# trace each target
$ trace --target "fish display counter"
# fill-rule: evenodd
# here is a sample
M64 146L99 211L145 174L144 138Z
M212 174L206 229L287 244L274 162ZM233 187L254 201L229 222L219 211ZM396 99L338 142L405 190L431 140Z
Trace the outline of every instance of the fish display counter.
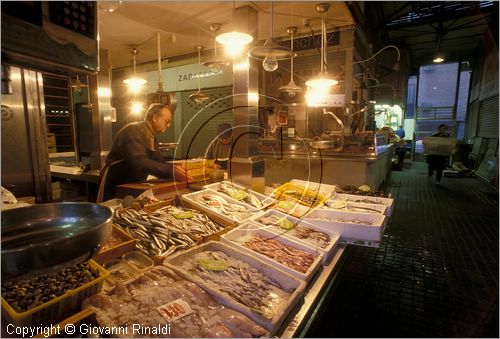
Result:
M285 180L299 179L320 182L329 184L340 183L359 186L366 183L372 187L379 187L390 175L393 150L393 145L387 143L386 135L370 131L351 135L331 134L316 138L305 138L301 139L297 137L288 139L264 138L258 140L258 152L265 160L266 185Z
M322 185L296 180L265 194L256 193L242 185L228 181L210 184L200 191L186 194L172 201L156 201L153 196L146 195L124 208L117 198L113 202L113 226L135 240L135 247L126 252L113 250L102 261L104 281L93 296L79 298L83 310L62 322L92 323L99 328L121 328L128 338L146 335L187 337L216 337L221 335L233 337L250 337L263 336L296 337L307 336L313 328L317 316L327 304L329 297L340 278L340 271L350 249L342 238L351 233L349 223L344 223L341 228L333 228L315 221L314 213L310 219L298 218L275 209L283 201L305 206L309 213L320 211L343 214L344 218L353 217L365 220L387 217L379 205L390 202L391 198L375 192L371 197L364 186L361 191L352 190L347 186ZM338 204L346 198L347 192L362 199L371 198L375 199L371 213L329 211L328 203ZM133 323L157 331L169 324L169 333L134 333ZM225 224L222 215L232 222Z

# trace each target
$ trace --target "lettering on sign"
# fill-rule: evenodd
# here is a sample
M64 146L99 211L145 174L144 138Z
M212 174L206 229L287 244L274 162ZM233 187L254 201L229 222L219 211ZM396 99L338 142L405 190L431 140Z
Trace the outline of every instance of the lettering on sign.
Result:
M222 70L216 72L212 71L199 73L193 73L179 74L178 77L178 82L193 80L200 78L206 78L220 75L222 74Z
M320 48L321 44L321 35L316 35L312 36L298 38L294 38L294 51L299 51L304 50L313 49L317 47ZM340 41L340 32L336 31L327 33L327 46L334 46L339 45ZM290 40L285 40L280 42L280 44L286 47L290 47Z

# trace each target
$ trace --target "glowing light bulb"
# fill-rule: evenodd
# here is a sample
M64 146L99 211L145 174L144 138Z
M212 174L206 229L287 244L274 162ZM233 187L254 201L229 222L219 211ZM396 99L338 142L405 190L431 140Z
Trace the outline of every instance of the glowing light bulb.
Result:
M134 93L138 93L146 82L148 82L144 79L142 79L137 77L133 77L123 80L123 81L127 86L130 92Z
M277 58L271 55L267 55L269 56L266 56L262 63L264 70L268 71L266 72L271 72L275 71L278 67L278 63Z
M142 103L137 101L133 101L131 104L131 113L134 115L139 115L140 112L141 114L142 108Z

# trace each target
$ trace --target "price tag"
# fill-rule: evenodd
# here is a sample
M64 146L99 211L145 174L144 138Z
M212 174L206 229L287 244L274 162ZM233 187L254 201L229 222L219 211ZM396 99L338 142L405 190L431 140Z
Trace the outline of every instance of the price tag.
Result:
M190 314L194 312L191 308L183 299L179 298L179 299L161 306L157 307L158 312L168 321L174 321Z

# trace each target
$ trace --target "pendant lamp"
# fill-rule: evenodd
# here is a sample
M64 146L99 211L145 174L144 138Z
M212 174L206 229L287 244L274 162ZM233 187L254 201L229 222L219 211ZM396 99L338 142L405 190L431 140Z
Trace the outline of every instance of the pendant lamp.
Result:
M302 88L296 85L293 78L294 68L294 58L292 57L290 62L291 66L290 68L291 78L290 82L286 85L279 88L280 91L287 93L291 97L295 96L296 93L301 92L302 92ZM291 35L291 39L290 42L291 46L290 48L293 53L293 37L294 35L297 31L297 27L288 27L287 29L287 33Z
M201 92L201 80L200 82L201 76L201 51L203 47L198 45L196 48L198 52L198 91L194 93L189 96L190 100L191 100L197 104L201 104L209 100L209 97L205 94Z
M216 37L216 41L224 46L228 52L232 55L238 55L244 47L248 44L253 41L253 37L246 33L235 31L233 31L226 33L221 34ZM232 20L233 24L233 30L234 28L235 6L235 2L233 2L233 16Z
M326 68L326 57L327 43L325 15L330 7L330 3L321 3L316 5L316 9L322 16L322 23L321 46L321 70L318 75L318 76L314 78L307 81L306 84L308 87L327 92L329 88L337 84L339 82L328 75Z
M135 47L131 49L131 53L133 56L133 76L130 78L123 80L123 81L128 87L131 92L136 93L140 90L143 85L147 82L145 79L139 78L136 75L136 56L139 52L138 51Z
M211 69L212 71L217 72L221 71L224 66L229 65L229 61L221 57L217 57L217 42L215 38L214 40L214 56L203 62L202 65L207 67ZM215 36L217 36L217 32L220 28L222 24L216 23L211 23L209 27L212 32L213 32Z
M279 45L273 37L273 24L274 4L275 3L271 2L271 11L270 34L268 38L262 46L256 46L252 48L249 52L249 56L259 60L263 60L262 64L264 69L269 72L275 71L278 67L278 60L283 60L290 59L296 56L296 53L283 46Z

